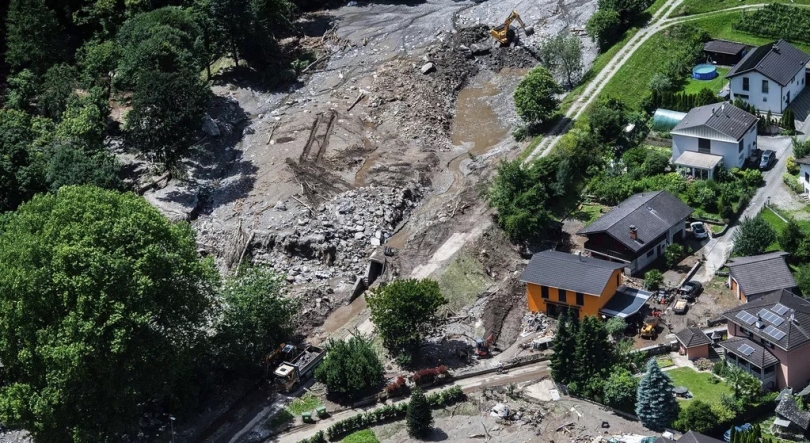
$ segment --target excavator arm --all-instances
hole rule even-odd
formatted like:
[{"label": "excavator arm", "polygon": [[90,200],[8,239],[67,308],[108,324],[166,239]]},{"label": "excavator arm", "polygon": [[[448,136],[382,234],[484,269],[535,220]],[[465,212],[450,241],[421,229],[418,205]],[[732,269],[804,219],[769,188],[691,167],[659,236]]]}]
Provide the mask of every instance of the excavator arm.
[{"label": "excavator arm", "polygon": [[503,24],[496,27],[490,30],[491,36],[497,40],[502,45],[509,45],[512,36],[509,35],[511,23],[516,20],[523,29],[527,36],[533,34],[534,30],[532,27],[527,27],[517,12],[513,10],[505,20]]}]

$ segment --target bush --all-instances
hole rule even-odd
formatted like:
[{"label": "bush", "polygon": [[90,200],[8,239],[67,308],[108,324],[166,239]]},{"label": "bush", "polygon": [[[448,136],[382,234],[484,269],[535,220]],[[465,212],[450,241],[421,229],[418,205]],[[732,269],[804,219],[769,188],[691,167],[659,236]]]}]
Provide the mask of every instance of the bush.
[{"label": "bush", "polygon": [[673,425],[675,429],[685,432],[690,430],[701,433],[706,433],[716,426],[717,418],[709,404],[694,398],[686,409],[681,409]]},{"label": "bush", "polygon": [[671,268],[678,264],[685,254],[685,249],[681,244],[673,243],[667,247],[664,254],[667,267]]},{"label": "bush", "polygon": [[663,282],[663,275],[659,270],[654,269],[645,273],[645,277],[644,281],[646,289],[651,290],[657,290]]},{"label": "bush", "polygon": [[326,443],[327,441],[325,437],[324,436],[324,432],[322,431],[318,431],[314,436],[300,440],[298,443]]},{"label": "bush", "polygon": [[787,159],[786,164],[786,168],[789,174],[793,175],[797,175],[800,171],[800,168],[798,164],[793,156],[789,156]]},{"label": "bush", "polygon": [[382,364],[373,348],[371,341],[361,336],[354,336],[347,340],[330,340],[326,348],[327,352],[323,362],[315,371],[315,379],[327,385],[328,392],[352,398],[356,398],[372,388],[376,388],[382,379],[384,371]]},{"label": "bush", "polygon": [[804,192],[804,188],[796,177],[787,172],[783,174],[783,181],[787,187],[793,191],[798,194],[802,194]]},{"label": "bush", "polygon": [[435,368],[429,368],[418,371],[414,373],[412,377],[415,384],[419,385],[424,384],[428,384],[435,381],[441,375],[447,375],[447,370],[446,366],[442,365]]},{"label": "bush", "polygon": [[399,376],[391,383],[386,386],[385,391],[389,398],[407,395],[409,392],[408,386],[405,377]]},{"label": "bush", "polygon": [[700,370],[712,370],[715,365],[712,361],[706,358],[701,358],[696,360],[695,360],[694,364],[697,369]]}]

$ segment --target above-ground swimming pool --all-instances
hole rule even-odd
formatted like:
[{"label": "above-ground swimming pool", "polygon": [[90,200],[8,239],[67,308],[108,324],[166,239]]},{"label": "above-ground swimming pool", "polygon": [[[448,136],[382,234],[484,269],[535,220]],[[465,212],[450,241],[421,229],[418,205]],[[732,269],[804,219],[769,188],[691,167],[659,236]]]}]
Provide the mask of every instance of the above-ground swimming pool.
[{"label": "above-ground swimming pool", "polygon": [[694,67],[692,71],[693,78],[699,80],[710,80],[716,78],[718,75],[716,68],[713,64],[701,64]]}]

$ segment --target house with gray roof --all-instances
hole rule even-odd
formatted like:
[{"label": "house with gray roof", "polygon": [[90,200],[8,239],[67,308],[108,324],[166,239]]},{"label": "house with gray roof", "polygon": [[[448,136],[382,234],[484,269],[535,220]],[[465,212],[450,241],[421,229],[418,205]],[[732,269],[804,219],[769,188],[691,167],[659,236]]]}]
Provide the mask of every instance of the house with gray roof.
[{"label": "house with gray roof", "polygon": [[572,309],[582,317],[587,315],[626,318],[639,312],[652,294],[624,286],[622,276],[623,264],[581,255],[549,250],[535,253],[519,278],[526,286],[528,309],[533,312],[542,312],[555,318],[563,309]]},{"label": "house with gray roof", "polygon": [[794,396],[788,393],[778,400],[778,404],[775,410],[776,417],[771,430],[776,435],[783,438],[801,440],[807,433],[810,428],[810,411],[802,410],[798,405]]},{"label": "house with gray roof", "polygon": [[780,115],[788,106],[805,88],[805,70],[810,57],[803,52],[784,40],[779,40],[759,47],[750,51],[726,74],[729,84],[732,100],[739,97],[755,107],[759,111],[764,113],[770,111]]},{"label": "house with gray roof", "polygon": [[698,179],[713,179],[716,167],[721,163],[728,169],[744,166],[746,159],[756,150],[757,126],[757,117],[729,103],[717,103],[691,109],[687,114],[672,130],[672,161],[678,170],[685,174]]},{"label": "house with gray roof", "polygon": [[746,302],[754,300],[769,293],[783,289],[787,289],[792,292],[797,288],[797,284],[785,260],[789,254],[783,251],[769,253],[753,256],[733,258],[727,261],[726,265],[729,269],[728,286],[739,300]]},{"label": "house with gray roof", "polygon": [[709,357],[709,348],[712,343],[712,341],[704,331],[699,328],[685,328],[677,332],[675,336],[680,346],[679,352],[683,355],[686,355],[688,359],[692,360]]},{"label": "house with gray roof", "polygon": [[623,263],[628,274],[636,274],[663,255],[666,247],[670,244],[683,238],[686,220],[694,210],[666,190],[636,194],[630,197],[581,230],[576,233],[586,237],[585,248],[594,256]]},{"label": "house with gray roof", "polygon": [[724,312],[722,316],[727,320],[727,339],[719,343],[726,350],[726,362],[737,366],[760,379],[766,388],[782,390],[787,387],[798,389],[807,385],[810,380],[810,343],[810,302],[785,289],[781,289],[765,295]]}]

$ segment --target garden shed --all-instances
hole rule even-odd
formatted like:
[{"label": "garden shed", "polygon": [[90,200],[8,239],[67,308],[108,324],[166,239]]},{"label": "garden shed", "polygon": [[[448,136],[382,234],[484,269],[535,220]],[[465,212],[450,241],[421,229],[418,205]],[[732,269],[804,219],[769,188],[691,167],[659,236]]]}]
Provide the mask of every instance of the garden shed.
[{"label": "garden shed", "polygon": [[738,63],[747,52],[748,47],[744,44],[725,40],[712,40],[704,44],[704,52],[714,64],[732,66]]},{"label": "garden shed", "polygon": [[676,338],[680,345],[679,353],[682,355],[686,355],[688,359],[693,360],[701,358],[708,358],[709,354],[709,348],[712,341],[700,328],[686,328],[676,333]]}]

